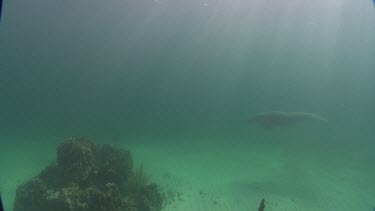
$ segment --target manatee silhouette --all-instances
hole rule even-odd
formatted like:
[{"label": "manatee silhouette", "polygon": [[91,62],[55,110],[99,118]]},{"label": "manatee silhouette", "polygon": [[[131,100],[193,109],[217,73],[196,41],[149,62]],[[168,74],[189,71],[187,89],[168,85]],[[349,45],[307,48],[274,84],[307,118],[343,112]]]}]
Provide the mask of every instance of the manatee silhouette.
[{"label": "manatee silhouette", "polygon": [[265,128],[272,128],[275,126],[284,126],[293,125],[302,122],[306,120],[316,120],[326,122],[328,121],[324,118],[316,114],[301,112],[287,112],[275,111],[272,111],[268,112],[258,113],[250,118],[249,123],[253,123],[254,122],[260,125]]}]

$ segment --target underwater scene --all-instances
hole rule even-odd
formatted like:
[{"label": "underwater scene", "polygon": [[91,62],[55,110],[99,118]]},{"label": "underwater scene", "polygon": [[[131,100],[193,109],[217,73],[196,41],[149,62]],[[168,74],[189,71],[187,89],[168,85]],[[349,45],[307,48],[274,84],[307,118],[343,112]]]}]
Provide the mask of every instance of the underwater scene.
[{"label": "underwater scene", "polygon": [[375,4],[370,0],[156,0],[16,0],[1,0],[0,43],[0,186],[1,200],[5,211],[263,211],[375,211]]}]

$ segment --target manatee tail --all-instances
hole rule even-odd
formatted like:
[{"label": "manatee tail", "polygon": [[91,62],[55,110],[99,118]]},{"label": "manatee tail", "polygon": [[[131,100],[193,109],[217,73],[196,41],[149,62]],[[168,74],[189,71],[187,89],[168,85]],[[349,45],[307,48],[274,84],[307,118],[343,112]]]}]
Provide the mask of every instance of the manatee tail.
[{"label": "manatee tail", "polygon": [[325,118],[320,116],[317,116],[316,119],[317,119],[324,122],[328,122],[328,119]]},{"label": "manatee tail", "polygon": [[294,116],[302,118],[300,119],[305,119],[316,120],[324,122],[328,122],[329,121],[325,118],[319,115],[313,113],[299,112],[293,112],[291,114]]},{"label": "manatee tail", "polygon": [[309,116],[313,119],[318,120],[323,122],[327,122],[329,121],[325,118],[319,115],[315,114],[309,113]]}]

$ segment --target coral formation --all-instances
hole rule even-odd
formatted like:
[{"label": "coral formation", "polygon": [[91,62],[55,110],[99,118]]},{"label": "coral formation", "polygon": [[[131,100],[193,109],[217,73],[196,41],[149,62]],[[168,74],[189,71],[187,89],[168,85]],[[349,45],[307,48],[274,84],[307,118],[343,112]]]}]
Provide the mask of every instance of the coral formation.
[{"label": "coral formation", "polygon": [[37,176],[26,183],[18,187],[14,207],[14,211],[41,211],[45,210],[64,211],[158,211],[162,209],[165,203],[165,196],[162,194],[158,185],[150,182],[144,173],[143,167],[136,171],[133,170],[133,161],[130,152],[125,150],[112,147],[107,145],[99,146],[84,138],[67,140],[60,145],[57,150],[57,161],[47,167]]}]

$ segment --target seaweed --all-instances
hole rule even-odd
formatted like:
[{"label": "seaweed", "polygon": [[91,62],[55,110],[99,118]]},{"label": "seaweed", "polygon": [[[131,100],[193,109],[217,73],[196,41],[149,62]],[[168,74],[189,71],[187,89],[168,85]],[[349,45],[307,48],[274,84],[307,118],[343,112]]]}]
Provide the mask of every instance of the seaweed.
[{"label": "seaweed", "polygon": [[3,205],[1,195],[0,193],[0,211],[4,211]]},{"label": "seaweed", "polygon": [[149,184],[150,180],[149,176],[145,174],[144,169],[142,164],[137,170],[135,170],[133,175],[128,179],[126,184],[125,185],[125,191],[129,193],[139,193],[143,187]]},{"label": "seaweed", "polygon": [[265,207],[265,201],[264,197],[261,201],[258,211],[264,211]]},{"label": "seaweed", "polygon": [[162,192],[157,184],[150,181],[150,176],[146,174],[142,164],[138,169],[134,171],[134,174],[130,177],[125,186],[125,190],[127,193],[127,195],[134,199],[133,203],[135,203],[140,210],[145,211],[149,211],[160,210],[164,207],[166,199],[166,195]]}]

